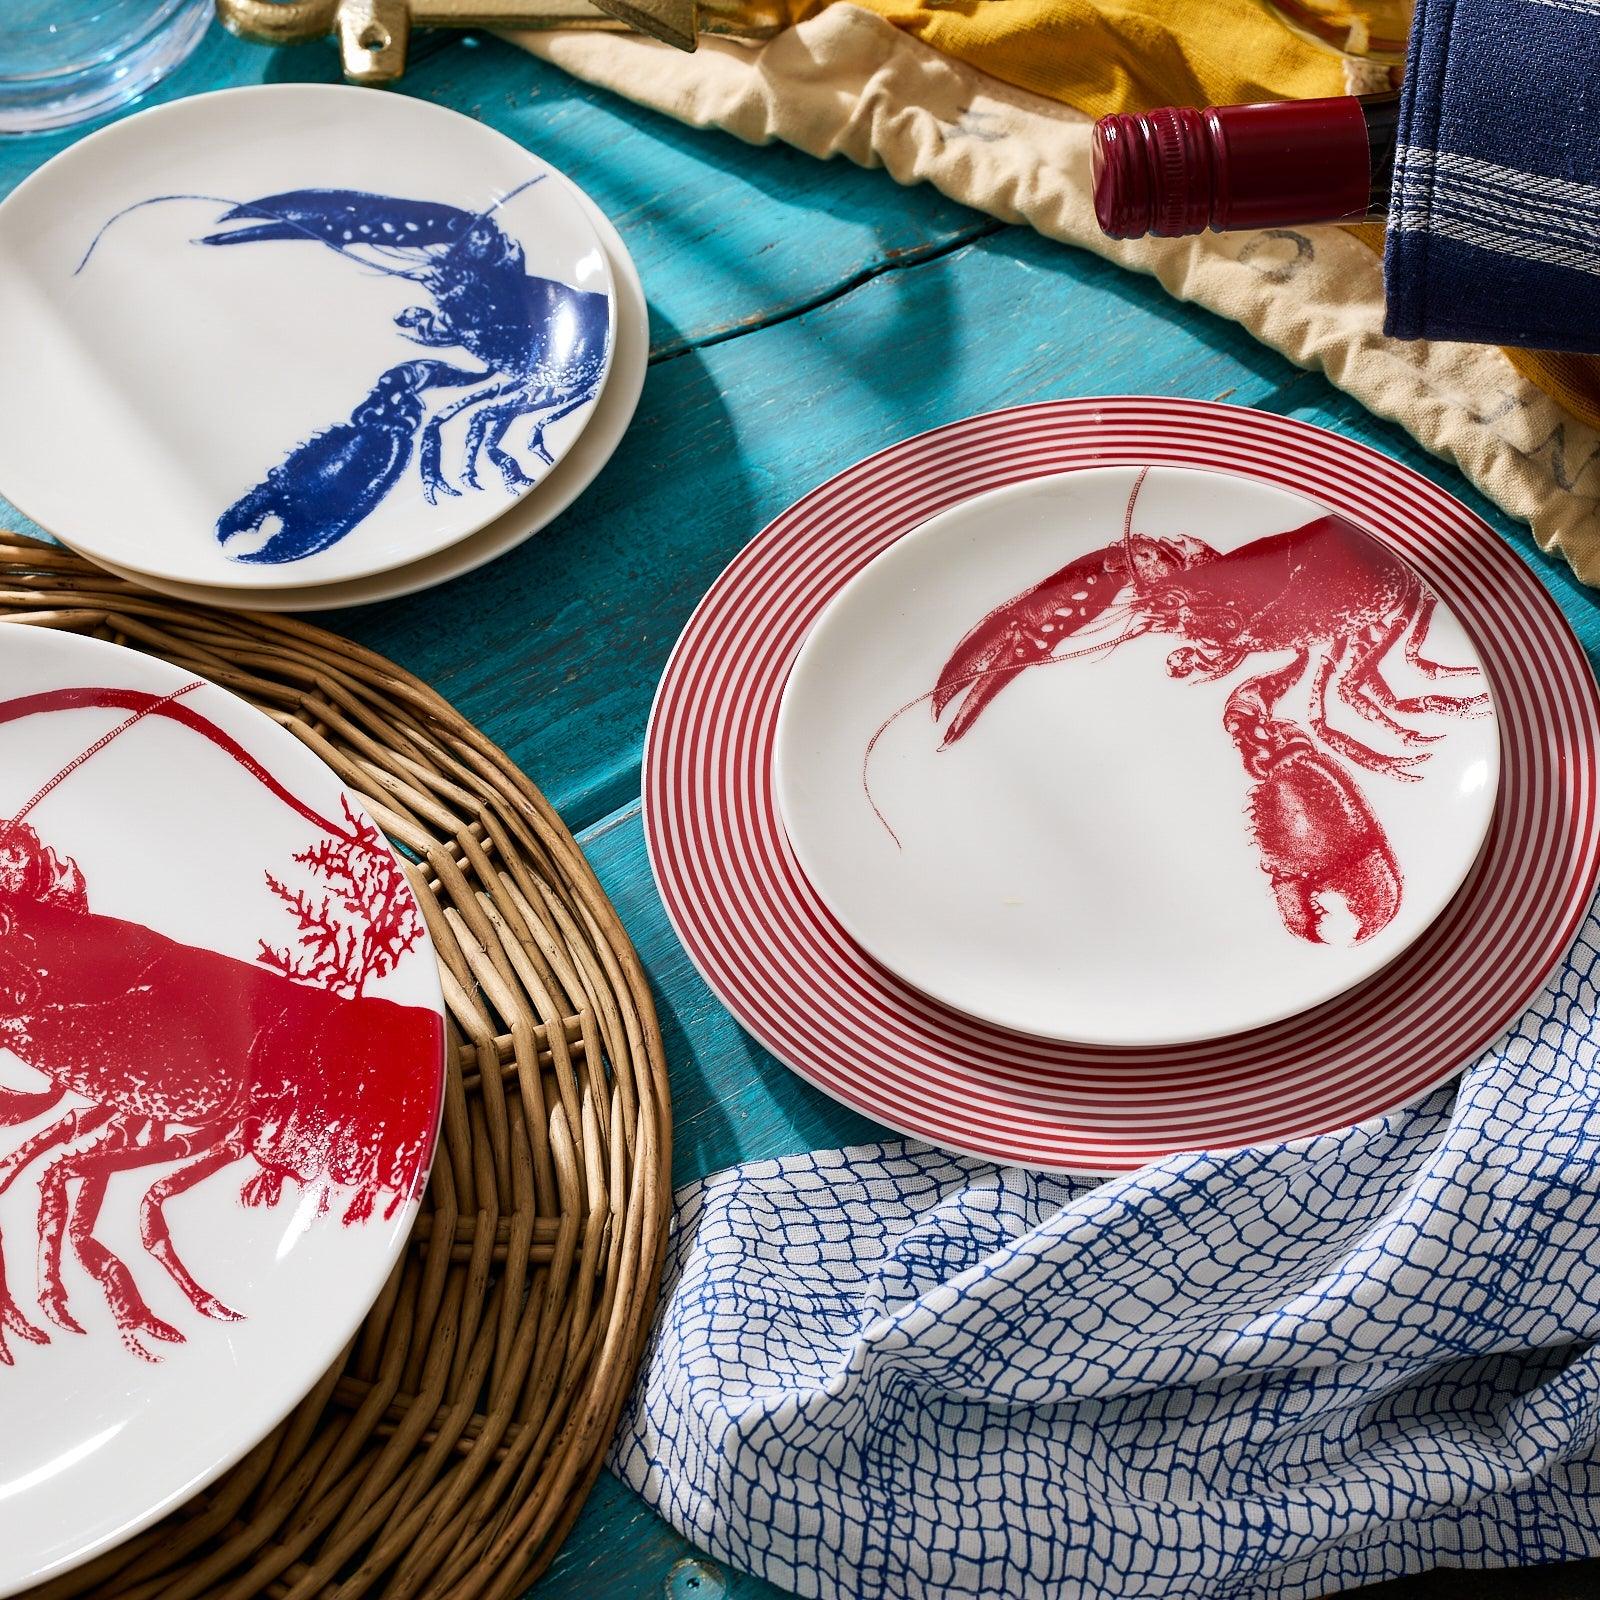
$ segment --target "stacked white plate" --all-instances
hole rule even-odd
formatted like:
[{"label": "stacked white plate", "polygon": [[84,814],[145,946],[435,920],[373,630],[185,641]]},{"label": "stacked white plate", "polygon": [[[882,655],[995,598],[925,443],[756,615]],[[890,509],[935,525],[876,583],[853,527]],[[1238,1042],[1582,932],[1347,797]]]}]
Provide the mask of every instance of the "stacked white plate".
[{"label": "stacked white plate", "polygon": [[1335,1130],[1405,1105],[1453,1076],[1525,1010],[1581,925],[1600,869],[1596,816],[1600,697],[1583,652],[1537,576],[1476,515],[1418,473],[1338,435],[1272,414],[1167,397],[1057,401],[968,419],[903,442],[842,472],[785,511],[732,562],[692,617],[663,677],[647,740],[644,781],[646,840],[668,915],[711,988],[776,1057],[843,1102],[930,1143],[1039,1169],[1116,1173],[1181,1150],[1219,1150]]},{"label": "stacked white plate", "polygon": [[470,119],[414,99],[343,87],[287,85],[225,91],[157,107],[83,140],[41,168],[0,206],[0,364],[29,379],[0,389],[0,492],[51,534],[100,565],[162,593],[236,608],[316,610],[394,597],[457,577],[514,548],[566,508],[608,461],[636,409],[648,355],[647,313],[638,274],[615,229],[577,186],[516,143]]}]

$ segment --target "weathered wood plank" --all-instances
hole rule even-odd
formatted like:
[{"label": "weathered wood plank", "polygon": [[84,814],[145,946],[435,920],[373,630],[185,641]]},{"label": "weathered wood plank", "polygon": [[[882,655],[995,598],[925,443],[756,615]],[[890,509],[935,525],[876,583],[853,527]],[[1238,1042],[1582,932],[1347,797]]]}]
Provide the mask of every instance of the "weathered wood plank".
[{"label": "weathered wood plank", "polygon": [[763,324],[876,269],[950,246],[995,224],[926,188],[908,189],[841,161],[822,164],[785,145],[757,151],[725,135],[707,135],[567,76],[490,35],[432,54],[403,80],[404,90],[474,117],[541,154],[583,186],[618,227],[640,267],[652,309],[652,347],[657,356]]},{"label": "weathered wood plank", "polygon": [[530,1592],[530,1600],[788,1600],[785,1592],[715,1561],[685,1540],[646,1507],[636,1495],[609,1474],[601,1474],[579,1522],[546,1575]]}]

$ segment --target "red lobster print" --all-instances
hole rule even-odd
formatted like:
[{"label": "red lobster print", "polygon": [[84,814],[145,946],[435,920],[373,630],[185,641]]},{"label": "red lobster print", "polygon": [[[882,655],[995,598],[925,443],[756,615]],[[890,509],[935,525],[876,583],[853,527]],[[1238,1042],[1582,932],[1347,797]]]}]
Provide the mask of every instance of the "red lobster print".
[{"label": "red lobster print", "polygon": [[[143,1341],[183,1342],[184,1334],[152,1312],[127,1265],[94,1236],[110,1180],[116,1173],[170,1166],[145,1192],[140,1207],[141,1243],[200,1314],[226,1321],[240,1316],[203,1288],[180,1258],[163,1212],[168,1203],[234,1163],[250,1159],[257,1169],[240,1192],[245,1205],[276,1205],[286,1180],[353,1187],[343,1223],[362,1223],[386,1195],[385,1217],[422,1190],[437,1118],[443,1046],[438,1014],[360,992],[367,977],[386,974],[421,939],[421,924],[400,868],[371,824],[348,809],[341,825],[303,804],[210,719],[179,703],[198,683],[164,697],[111,687],[58,690],[0,702],[0,723],[69,709],[106,708],[128,713],[123,721],[41,789],[13,819],[0,821],[0,1046],[49,1082],[34,1093],[0,1087],[0,1130],[61,1111],[0,1159],[0,1194],[51,1151],[39,1185],[38,1298],[42,1314],[62,1330],[83,1332],[69,1306],[61,1265],[66,1244],[98,1284],[130,1351],[155,1360]],[[280,800],[328,836],[296,859],[329,880],[333,895],[321,902],[267,882],[299,914],[303,960],[262,945],[262,965],[185,944],[141,924],[95,913],[82,871],[42,842],[25,818],[54,788],[106,744],[151,715],[172,719],[220,747]],[[49,1342],[10,1296],[0,1255],[0,1363],[12,1364],[6,1335],[37,1344]],[[340,924],[341,906],[363,926]]]},{"label": "red lobster print", "polygon": [[[1414,781],[1435,736],[1400,720],[1423,714],[1469,716],[1488,706],[1487,694],[1398,696],[1384,676],[1384,661],[1398,643],[1411,666],[1430,680],[1477,675],[1478,668],[1440,665],[1421,654],[1437,600],[1414,571],[1378,541],[1332,513],[1223,553],[1191,536],[1156,537],[1132,533],[1133,512],[1147,467],[1129,493],[1121,541],[1079,557],[987,615],[959,642],[929,696],[936,721],[959,700],[942,744],[961,740],[988,705],[1017,675],[1040,663],[1104,651],[1142,634],[1165,634],[1184,641],[1165,660],[1169,676],[1213,682],[1261,654],[1291,652],[1288,662],[1242,680],[1228,696],[1222,721],[1253,783],[1247,801],[1252,836],[1287,931],[1320,944],[1330,894],[1341,899],[1355,921],[1355,943],[1387,927],[1401,904],[1402,874],[1389,840],[1343,762],[1397,779]],[[1386,754],[1328,721],[1330,688],[1346,707],[1405,747]],[[1279,705],[1312,667],[1309,714],[1305,728],[1278,715]],[[1063,654],[1061,647],[1104,618],[1123,629],[1108,641]]]}]

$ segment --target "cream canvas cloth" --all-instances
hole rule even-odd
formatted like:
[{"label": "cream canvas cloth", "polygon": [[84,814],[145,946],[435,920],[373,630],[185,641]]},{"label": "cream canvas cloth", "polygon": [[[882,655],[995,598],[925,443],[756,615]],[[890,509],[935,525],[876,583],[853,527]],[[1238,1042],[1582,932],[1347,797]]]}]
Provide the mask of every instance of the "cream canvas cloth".
[{"label": "cream canvas cloth", "polygon": [[1233,320],[1301,366],[1319,369],[1373,412],[1396,421],[1434,452],[1455,460],[1470,479],[1508,513],[1529,523],[1542,547],[1561,550],[1583,581],[1600,585],[1600,434],[1568,415],[1492,347],[1385,339],[1381,262],[1365,245],[1334,227],[1125,243],[1105,239],[1096,225],[1089,193],[1089,119],[1052,101],[1009,87],[897,30],[875,14],[840,2],[759,47],[707,39],[692,56],[635,36],[582,32],[520,35],[516,42],[575,75],[691,124],[721,128],[753,144],[781,140],[820,158],[843,155],[864,166],[884,166],[900,183],[930,182],[951,199],[1154,275],[1169,292]]}]

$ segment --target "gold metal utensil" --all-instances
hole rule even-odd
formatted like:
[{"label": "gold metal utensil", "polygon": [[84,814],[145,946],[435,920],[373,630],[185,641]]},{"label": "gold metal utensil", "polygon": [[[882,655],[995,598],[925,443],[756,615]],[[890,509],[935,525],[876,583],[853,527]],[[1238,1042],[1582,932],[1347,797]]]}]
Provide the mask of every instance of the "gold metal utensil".
[{"label": "gold metal utensil", "polygon": [[286,0],[216,0],[217,15],[225,27],[240,37],[268,44],[296,43],[333,35],[339,40],[345,76],[355,83],[380,84],[395,81],[403,72],[412,26],[541,30],[561,28],[628,28],[692,52],[702,34],[713,33],[751,39],[769,38],[787,21],[784,0],[581,0]]}]

